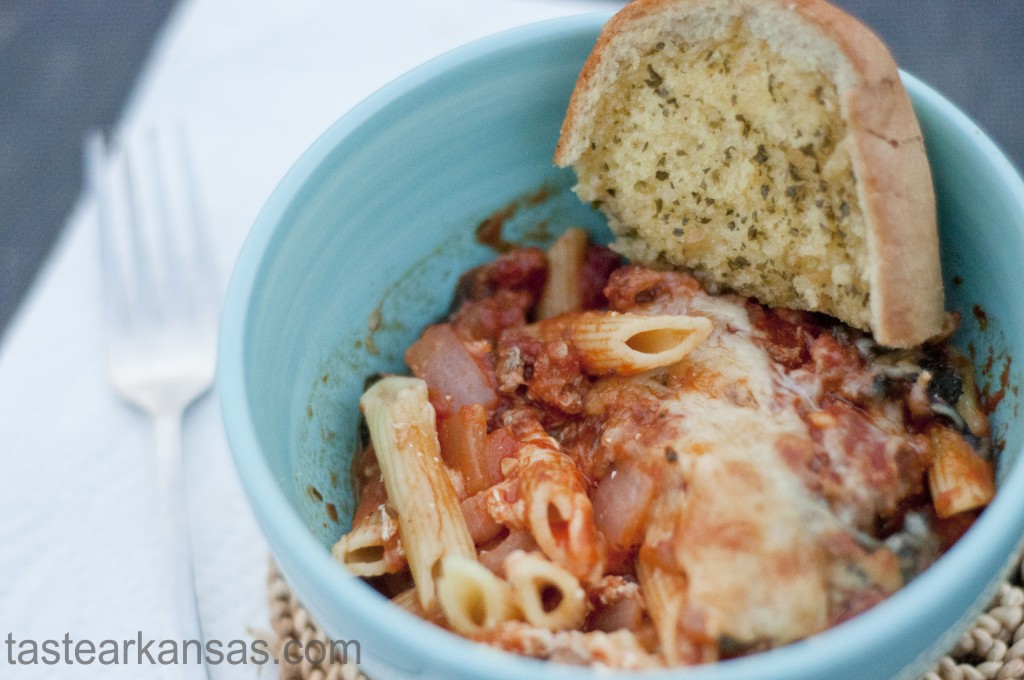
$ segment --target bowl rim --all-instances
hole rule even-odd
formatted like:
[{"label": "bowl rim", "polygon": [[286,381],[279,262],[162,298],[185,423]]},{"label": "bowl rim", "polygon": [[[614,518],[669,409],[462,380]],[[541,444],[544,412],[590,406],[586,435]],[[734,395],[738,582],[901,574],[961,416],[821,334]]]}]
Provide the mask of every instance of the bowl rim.
[{"label": "bowl rim", "polygon": [[[312,143],[282,178],[263,206],[239,252],[224,300],[218,345],[217,388],[225,430],[237,472],[251,507],[273,551],[286,554],[304,564],[305,579],[320,583],[337,602],[344,602],[347,616],[381,648],[402,646],[425,667],[459,669],[472,673],[484,668],[494,678],[581,679],[608,675],[607,670],[556,664],[505,653],[465,639],[392,608],[359,579],[344,572],[305,524],[286,496],[265,459],[246,396],[246,333],[259,272],[271,257],[266,248],[301,197],[304,187],[339,143],[390,103],[454,67],[523,43],[599,31],[613,12],[596,12],[545,20],[506,30],[469,42],[430,60],[388,83],[343,115]],[[928,592],[940,592],[960,573],[971,573],[977,555],[989,555],[1015,535],[1019,549],[1024,520],[1010,493],[998,493],[972,529],[934,565],[888,599],[863,614],[808,639],[764,653],[686,670],[690,679],[719,678],[726,670],[731,678],[762,678],[778,672],[789,675],[812,672],[827,660],[833,667],[840,657],[853,664],[896,631],[913,630],[915,617],[928,609]],[[1024,182],[1011,162],[985,133],[952,103],[915,77],[901,70],[901,77],[917,106],[928,106],[986,157],[1005,184],[1007,190],[1024,212]],[[1018,459],[1003,480],[1002,487],[1024,489],[1024,461]],[[661,678],[679,674],[679,667],[641,672],[636,677]],[[634,677],[634,673],[616,670],[615,677]]]}]

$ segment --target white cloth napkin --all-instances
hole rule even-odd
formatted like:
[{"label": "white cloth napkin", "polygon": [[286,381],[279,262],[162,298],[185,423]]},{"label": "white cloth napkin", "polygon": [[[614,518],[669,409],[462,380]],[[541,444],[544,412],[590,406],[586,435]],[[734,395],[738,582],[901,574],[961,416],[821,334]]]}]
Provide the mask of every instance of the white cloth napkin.
[{"label": "white cloth napkin", "polygon": [[[84,194],[0,349],[0,678],[179,677],[180,668],[136,663],[133,649],[129,665],[67,664],[9,665],[9,652],[17,659],[27,641],[86,641],[159,639],[173,635],[160,629],[160,546],[156,526],[153,441],[148,419],[117,401],[105,378],[95,215],[89,197]],[[186,123],[201,196],[225,280],[248,229],[274,185],[302,151],[339,116],[382,85],[432,57],[472,40],[507,28],[557,16],[615,9],[623,3],[607,0],[379,0],[186,0],[173,14],[148,63],[118,126],[123,130],[141,129],[166,118]],[[207,637],[224,642],[269,637],[265,585],[268,551],[237,482],[221,425],[216,393],[197,403],[187,416],[184,443],[200,608]],[[276,678],[277,668],[222,664],[211,669],[213,678]]]}]

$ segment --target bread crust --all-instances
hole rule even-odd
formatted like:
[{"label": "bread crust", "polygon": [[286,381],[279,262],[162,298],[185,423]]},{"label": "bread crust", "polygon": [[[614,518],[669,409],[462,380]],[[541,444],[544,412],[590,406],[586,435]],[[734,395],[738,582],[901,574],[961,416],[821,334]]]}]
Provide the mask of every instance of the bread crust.
[{"label": "bread crust", "polygon": [[608,21],[582,70],[569,104],[553,159],[559,167],[574,164],[589,143],[588,130],[603,83],[600,72],[603,60],[614,51],[617,41],[630,39],[630,31],[648,17],[667,20],[674,14],[689,14],[729,2],[739,8],[772,5],[779,10],[794,12],[844,56],[855,75],[852,83],[839,83],[841,101],[848,128],[852,165],[857,181],[857,193],[866,222],[871,329],[877,342],[898,348],[917,345],[940,333],[943,323],[944,305],[934,192],[923,139],[913,107],[901,81],[896,64],[884,43],[857,19],[822,0],[660,0],[635,0]]}]

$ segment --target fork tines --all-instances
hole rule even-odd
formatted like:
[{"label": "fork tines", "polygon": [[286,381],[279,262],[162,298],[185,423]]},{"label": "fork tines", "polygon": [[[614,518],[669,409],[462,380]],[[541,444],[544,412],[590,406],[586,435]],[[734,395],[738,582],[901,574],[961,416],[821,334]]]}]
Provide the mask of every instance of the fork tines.
[{"label": "fork tines", "polygon": [[136,331],[152,324],[165,324],[177,318],[214,314],[217,291],[209,249],[205,244],[206,231],[197,197],[189,155],[182,128],[150,129],[109,147],[100,131],[93,131],[85,141],[88,177],[99,208],[101,262],[104,273],[108,322],[133,325]]}]

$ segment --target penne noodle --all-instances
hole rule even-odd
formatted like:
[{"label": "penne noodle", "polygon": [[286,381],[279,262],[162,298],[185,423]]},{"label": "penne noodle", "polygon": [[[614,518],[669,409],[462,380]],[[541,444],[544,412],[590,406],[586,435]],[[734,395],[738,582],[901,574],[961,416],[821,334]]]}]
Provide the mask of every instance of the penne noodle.
[{"label": "penne noodle", "polygon": [[551,246],[547,252],[548,268],[548,277],[537,308],[537,317],[542,320],[566,313],[580,310],[582,306],[580,279],[589,240],[587,232],[580,228],[573,227],[566,230]]},{"label": "penne noodle", "polygon": [[637,575],[648,612],[654,623],[662,653],[669,664],[678,664],[682,661],[679,650],[679,639],[678,621],[683,609],[683,600],[685,596],[686,581],[684,576],[671,574],[643,559],[637,562]]},{"label": "penne noodle", "polygon": [[335,559],[347,567],[354,575],[363,577],[376,576],[399,571],[405,568],[405,560],[400,558],[400,550],[388,550],[388,533],[397,529],[382,507],[379,511],[367,516],[355,524],[350,531],[339,540],[331,550]]},{"label": "penne noodle", "polygon": [[390,599],[393,603],[414,614],[419,615],[423,614],[422,608],[419,604],[416,588],[413,587],[403,591]]},{"label": "penne noodle", "polygon": [[566,630],[578,628],[583,624],[588,610],[585,592],[576,577],[563,568],[537,553],[515,551],[505,560],[505,574],[512,588],[513,598],[525,618],[530,624],[550,630]]},{"label": "penne noodle", "polygon": [[452,628],[457,632],[467,635],[477,635],[515,617],[516,613],[512,587],[474,559],[451,554],[442,560],[441,576],[437,580],[437,597],[440,608]]},{"label": "penne noodle", "polygon": [[532,471],[524,475],[520,485],[521,492],[526,503],[526,520],[532,534],[544,553],[582,579],[590,583],[601,575],[604,562],[602,546],[593,516],[592,503],[584,491],[579,471],[568,457],[554,455],[548,450],[530,446],[520,457]]},{"label": "penne noodle", "polygon": [[613,312],[590,312],[577,315],[571,322],[569,333],[571,343],[580,351],[583,368],[588,374],[601,376],[614,374],[628,376],[678,363],[710,336],[713,322],[703,316],[620,314]]},{"label": "penne noodle", "polygon": [[437,608],[428,612],[421,607],[415,586],[403,591],[391,598],[391,602],[417,617],[439,625],[443,624],[441,613]]},{"label": "penne noodle", "polygon": [[458,555],[475,559],[476,552],[450,478],[441,460],[435,424],[435,411],[428,400],[426,383],[421,379],[390,376],[382,379],[369,388],[360,400],[391,504],[396,512],[400,535],[420,602],[424,610],[430,611],[436,603],[435,582],[442,558],[448,555]]},{"label": "penne noodle", "polygon": [[959,433],[942,426],[935,426],[928,429],[929,441],[933,451],[934,459],[928,474],[928,478],[933,504],[938,515],[943,518],[985,506],[991,501],[995,494],[994,471],[991,464],[976,453]]},{"label": "penne noodle", "polygon": [[586,583],[591,583],[600,578],[605,566],[605,548],[595,522],[592,503],[587,494],[587,484],[581,472],[571,458],[561,451],[554,439],[547,435],[535,420],[524,419],[513,426],[517,435],[525,444],[514,458],[508,458],[503,461],[503,473],[509,478],[516,480],[523,503],[525,524],[544,554]]},{"label": "penne noodle", "polygon": [[403,591],[390,599],[393,603],[412,613],[419,615],[422,611],[418,601],[415,587]]},{"label": "penne noodle", "polygon": [[680,624],[686,620],[686,604],[687,581],[684,575],[669,572],[653,564],[643,556],[643,551],[637,563],[637,576],[648,612],[654,624],[660,645],[661,654],[670,665],[688,665],[716,660],[716,645],[710,641],[704,645],[698,645],[686,635]]},{"label": "penne noodle", "polygon": [[979,403],[977,386],[974,368],[969,358],[961,353],[954,347],[950,347],[949,352],[950,358],[962,376],[963,382],[960,397],[954,407],[965,422],[970,432],[977,437],[984,439],[990,435],[988,418]]}]

